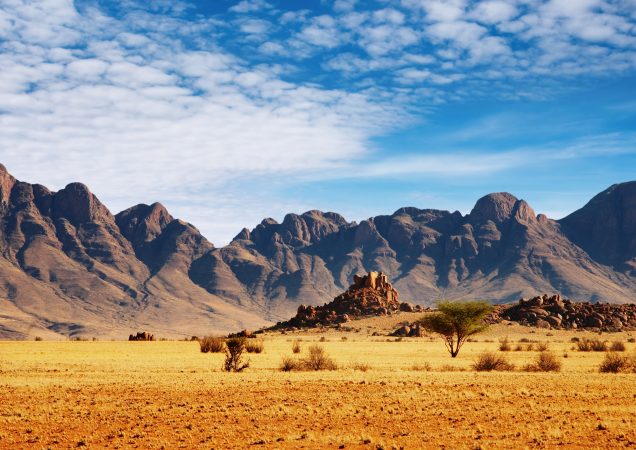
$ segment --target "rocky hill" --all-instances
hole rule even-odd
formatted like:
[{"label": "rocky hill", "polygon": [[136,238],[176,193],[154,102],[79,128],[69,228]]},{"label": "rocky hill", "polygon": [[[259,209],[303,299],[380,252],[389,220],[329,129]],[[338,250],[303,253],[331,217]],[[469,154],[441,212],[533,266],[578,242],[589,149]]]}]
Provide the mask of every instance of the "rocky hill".
[{"label": "rocky hill", "polygon": [[274,329],[283,329],[335,325],[368,316],[386,315],[398,311],[407,311],[422,310],[420,305],[415,306],[408,303],[400,303],[398,299],[399,294],[389,282],[387,276],[380,272],[371,272],[363,276],[354,275],[354,282],[347,290],[336,297],[330,302],[320,306],[300,305],[296,315],[290,320],[277,323]]},{"label": "rocky hill", "polygon": [[538,292],[557,292],[564,296],[594,302],[630,303],[636,296],[636,182],[615,185],[593,198],[587,206],[558,222],[534,212],[526,202],[506,193],[491,194],[479,199],[470,214],[410,207],[355,223],[335,213],[315,211],[287,215],[281,223],[267,218],[251,230],[243,229],[229,245],[216,249],[194,226],[172,217],[161,204],[138,205],[114,215],[83,184],[73,183],[55,193],[43,186],[17,181],[0,164],[0,338],[81,336],[124,337],[141,328],[159,336],[197,335],[264,326],[294,316],[300,305],[319,306],[346,290],[353,276],[374,271],[388,275],[403,300],[427,307],[440,299],[486,299],[496,302],[508,302]]}]

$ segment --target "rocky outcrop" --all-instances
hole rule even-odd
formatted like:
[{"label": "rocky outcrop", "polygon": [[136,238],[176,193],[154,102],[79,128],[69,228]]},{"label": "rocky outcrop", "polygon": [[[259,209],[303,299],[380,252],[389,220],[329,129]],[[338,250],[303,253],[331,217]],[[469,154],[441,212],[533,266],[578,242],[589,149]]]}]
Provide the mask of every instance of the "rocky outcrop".
[{"label": "rocky outcrop", "polygon": [[636,304],[625,304],[619,305],[603,303],[577,302],[562,298],[557,294],[550,296],[545,294],[528,299],[522,299],[515,305],[498,309],[497,314],[500,319],[515,321],[527,325],[543,328],[566,329],[575,329],[586,328],[604,331],[615,331],[636,330]]},{"label": "rocky outcrop", "polygon": [[354,283],[343,293],[334,298],[332,302],[319,306],[300,305],[295,317],[285,322],[280,322],[273,328],[280,329],[298,327],[304,327],[325,326],[343,323],[355,319],[368,316],[376,316],[385,315],[402,310],[414,310],[413,306],[406,303],[401,303],[398,299],[398,293],[389,282],[387,276],[380,272],[371,272],[363,276],[354,275]]},{"label": "rocky outcrop", "polygon": [[398,328],[389,335],[399,337],[422,337],[426,336],[426,332],[419,322],[415,322],[413,323],[408,323],[404,324]]},{"label": "rocky outcrop", "polygon": [[130,334],[129,337],[128,341],[155,341],[155,337],[153,334],[143,331],[145,332],[139,332],[138,331],[136,335]]}]

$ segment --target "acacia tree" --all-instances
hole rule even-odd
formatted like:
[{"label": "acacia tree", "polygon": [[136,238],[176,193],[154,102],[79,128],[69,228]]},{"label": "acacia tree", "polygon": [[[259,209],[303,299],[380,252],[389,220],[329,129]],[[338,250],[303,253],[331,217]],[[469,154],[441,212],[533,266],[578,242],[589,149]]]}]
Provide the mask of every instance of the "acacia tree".
[{"label": "acacia tree", "polygon": [[468,337],[483,331],[488,327],[483,322],[484,317],[492,311],[493,307],[486,302],[473,301],[460,303],[450,302],[442,302],[438,304],[438,312],[424,316],[419,322],[423,327],[429,331],[442,335],[447,349],[453,358],[456,357],[460,349]]}]

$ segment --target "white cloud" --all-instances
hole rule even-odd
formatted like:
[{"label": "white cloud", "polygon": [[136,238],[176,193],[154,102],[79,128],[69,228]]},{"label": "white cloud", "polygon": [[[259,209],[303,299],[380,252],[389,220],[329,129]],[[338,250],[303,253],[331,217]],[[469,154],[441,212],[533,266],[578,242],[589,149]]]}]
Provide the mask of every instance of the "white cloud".
[{"label": "white cloud", "polygon": [[272,7],[269,3],[263,0],[243,0],[235,5],[229,8],[230,11],[241,14],[249,13],[258,12],[262,10],[269,9]]},{"label": "white cloud", "polygon": [[92,58],[88,58],[86,59],[77,59],[68,64],[66,68],[69,74],[74,77],[89,79],[97,78],[104,74],[108,68],[109,64],[98,59]]},{"label": "white cloud", "polygon": [[478,3],[470,15],[478,21],[485,24],[495,24],[511,20],[516,16],[517,12],[516,6],[510,2],[499,0],[490,0]]},{"label": "white cloud", "polygon": [[[70,10],[51,28],[65,27],[81,38],[84,45],[67,49],[51,46],[45,21],[41,36],[30,35],[28,45],[20,46],[11,41],[1,44],[0,114],[0,160],[19,177],[58,189],[74,179],[87,183],[115,212],[136,203],[160,200],[184,220],[218,217],[218,210],[227,210],[231,201],[260,212],[264,209],[254,204],[252,187],[319,171],[332,171],[365,154],[368,136],[401,123],[404,114],[389,104],[382,104],[364,95],[281,81],[281,67],[266,65],[252,67],[241,59],[216,48],[189,49],[176,31],[180,29],[178,18],[162,18],[160,22],[139,12],[125,19],[94,22],[91,15],[78,15],[70,1],[61,6]],[[244,217],[217,218],[204,232],[217,242],[227,240],[245,224]],[[335,20],[323,16],[312,21],[312,26],[325,30],[336,29]],[[31,14],[32,6],[16,2],[13,15],[21,17]],[[185,208],[192,196],[198,196],[201,206],[195,213]],[[225,193],[229,184],[243,184],[230,200]],[[203,22],[189,25],[214,30],[217,25]],[[15,29],[7,32],[18,40],[22,31]],[[172,30],[170,36],[156,31],[154,27]]]},{"label": "white cloud", "polygon": [[334,19],[329,16],[324,15],[313,18],[309,24],[310,25],[305,26],[298,35],[299,39],[311,44],[322,47],[333,48],[340,44],[342,37]]},{"label": "white cloud", "polygon": [[264,20],[254,19],[250,19],[245,21],[240,24],[240,30],[245,33],[252,34],[264,34],[269,30],[270,26],[270,22]]}]

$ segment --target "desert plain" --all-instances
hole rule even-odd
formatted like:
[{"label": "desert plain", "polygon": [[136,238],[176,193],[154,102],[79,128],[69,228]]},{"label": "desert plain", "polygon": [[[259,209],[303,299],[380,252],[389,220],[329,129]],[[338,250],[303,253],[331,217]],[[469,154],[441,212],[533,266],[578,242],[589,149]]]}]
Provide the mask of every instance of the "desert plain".
[{"label": "desert plain", "polygon": [[[264,334],[264,352],[249,355],[250,367],[239,374],[222,371],[223,353],[201,353],[197,341],[128,342],[124,341],[0,341],[0,449],[130,448],[167,449],[297,448],[406,449],[429,448],[636,448],[636,373],[598,373],[605,352],[579,352],[571,338],[588,338],[625,342],[625,355],[636,355],[635,332],[607,333],[535,329],[514,324],[497,324],[465,345],[457,358],[451,359],[439,337],[397,338],[384,335],[400,322],[412,320],[417,315],[402,313],[393,316],[356,321],[343,331],[333,329]],[[321,345],[338,365],[337,371],[280,371],[282,357],[302,358],[312,344]],[[517,367],[513,372],[477,372],[471,366],[484,350],[502,354]],[[537,358],[537,345],[544,342],[563,365],[560,372],[525,372],[522,368]],[[506,338],[512,350],[501,353],[499,345]],[[292,354],[293,341],[300,342],[301,353]],[[527,350],[528,340],[536,349]]]}]

